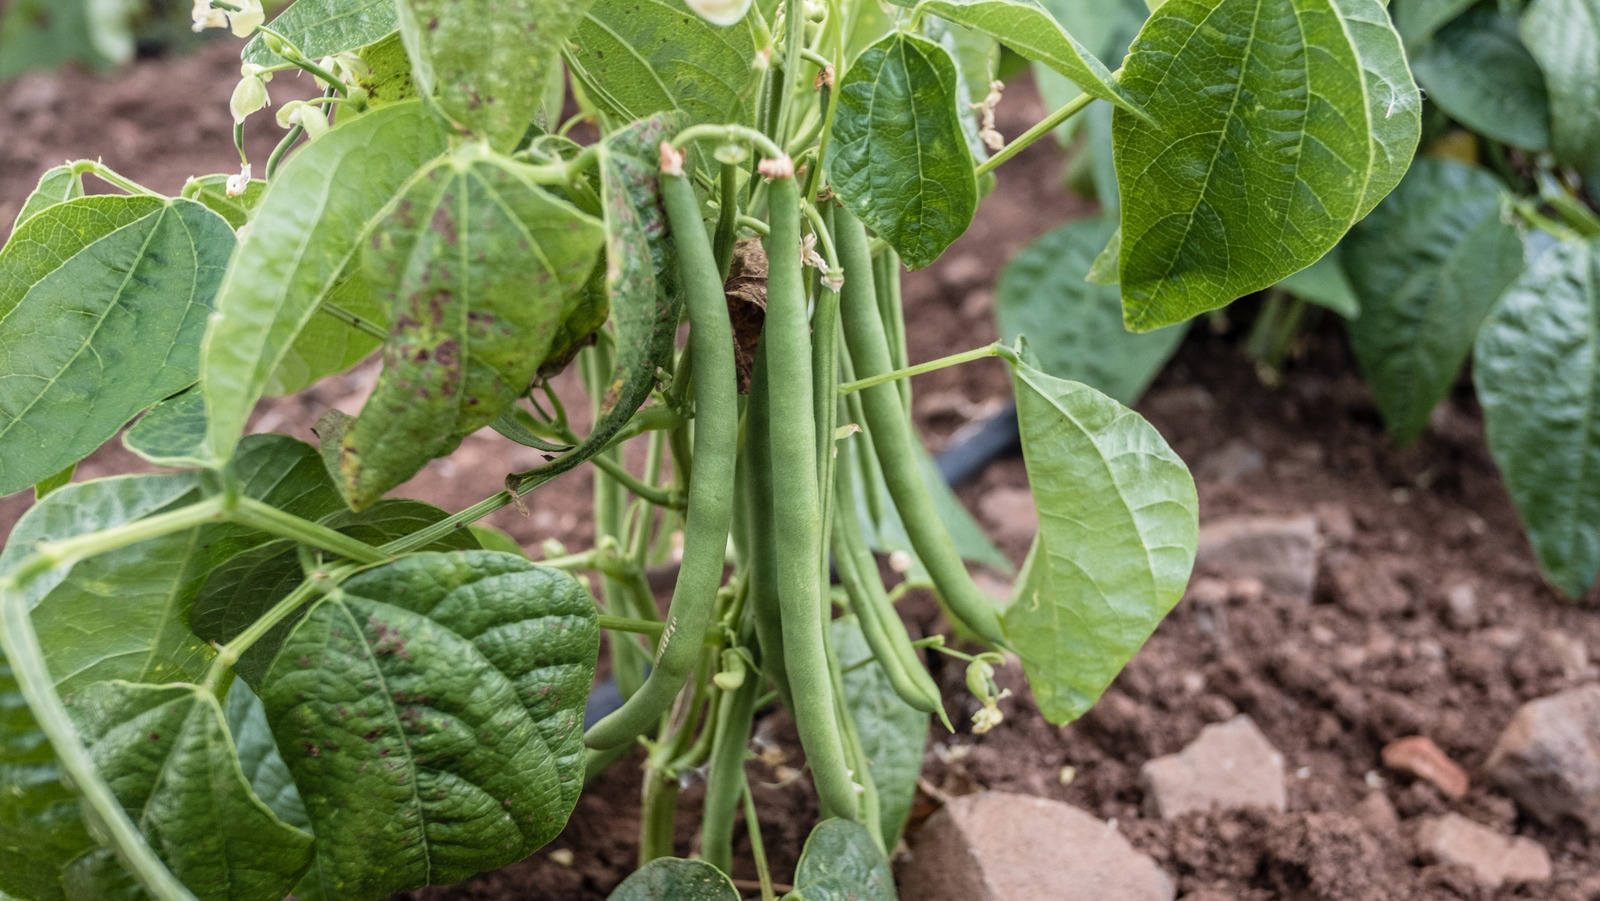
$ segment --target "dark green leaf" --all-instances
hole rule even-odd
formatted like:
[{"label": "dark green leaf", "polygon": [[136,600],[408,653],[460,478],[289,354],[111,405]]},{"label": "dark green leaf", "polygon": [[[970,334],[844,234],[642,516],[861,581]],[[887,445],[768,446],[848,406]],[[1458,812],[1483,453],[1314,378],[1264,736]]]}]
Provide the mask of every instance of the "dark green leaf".
[{"label": "dark green leaf", "polygon": [[1448,393],[1472,347],[1480,325],[1507,286],[1523,269],[1523,241],[1517,229],[1502,218],[1505,190],[1489,172],[1452,161],[1432,158],[1419,160],[1397,191],[1353,231],[1346,245],[1346,265],[1362,309],[1361,317],[1347,324],[1353,350],[1395,440],[1406,445],[1422,434],[1434,405]]},{"label": "dark green leaf", "polygon": [[255,405],[325,298],[359,266],[355,259],[372,226],[419,167],[445,150],[445,134],[419,101],[391,105],[344,122],[291,157],[276,176],[232,262],[217,299],[218,316],[208,329],[201,353],[201,377],[211,432],[207,443],[213,460],[228,460]]},{"label": "dark green leaf", "polygon": [[961,117],[968,112],[961,103],[957,70],[947,51],[938,45],[913,35],[895,34],[866,49],[838,83],[839,99],[827,168],[845,205],[901,255],[909,269],[927,266],[970,225],[978,199],[973,159],[962,131]]},{"label": "dark green leaf", "polygon": [[895,901],[896,897],[893,875],[888,861],[866,828],[858,823],[841,819],[828,819],[817,825],[807,840],[796,871],[794,890],[784,897],[784,901]]},{"label": "dark green leaf", "polygon": [[55,490],[70,484],[75,473],[77,464],[72,464],[58,473],[34,485],[35,500],[40,500]]},{"label": "dark green leaf", "polygon": [[1100,218],[1067,223],[1049,232],[1012,259],[1003,272],[997,290],[996,313],[1002,339],[1009,343],[1024,335],[1038,355],[1040,368],[1058,377],[1084,382],[1124,404],[1134,404],[1182,341],[1188,328],[1176,325],[1147,334],[1132,334],[1124,328],[1119,288],[1088,283],[1084,277],[1114,229],[1114,221]]},{"label": "dark green leaf", "polygon": [[1346,319],[1356,319],[1360,314],[1360,303],[1342,263],[1342,243],[1310,266],[1283,279],[1277,287],[1298,298],[1318,305],[1335,312]]},{"label": "dark green leaf", "polygon": [[416,88],[424,95],[435,95],[438,108],[458,125],[487,139],[495,151],[510,152],[525,134],[539,106],[545,82],[559,52],[592,0],[398,0],[399,24]]},{"label": "dark green leaf", "polygon": [[198,202],[224,218],[236,230],[243,228],[265,194],[267,182],[257,179],[250,180],[241,196],[233,197],[228,194],[227,183],[231,176],[224,173],[189,179],[183,190],[184,197]]},{"label": "dark green leaf", "polygon": [[598,262],[593,272],[582,288],[569,294],[563,306],[558,327],[548,352],[538,368],[539,379],[547,381],[566,369],[582,349],[594,343],[596,333],[603,328],[610,315],[610,295],[606,283],[607,269],[606,260]]},{"label": "dark green leaf", "polygon": [[1543,72],[1519,37],[1516,16],[1480,6],[1441,29],[1429,43],[1411,58],[1416,81],[1427,91],[1427,97],[1457,121],[1490,138],[1529,150],[1544,150],[1550,145],[1550,113]]},{"label": "dark green leaf", "polygon": [[1552,147],[1559,161],[1577,168],[1589,179],[1600,179],[1600,3],[1595,0],[1533,0],[1521,20],[1521,37],[1542,69],[1548,93]]},{"label": "dark green leaf", "polygon": [[205,460],[206,420],[204,398],[198,388],[192,388],[158,403],[123,434],[123,443],[128,449],[154,465],[178,468],[204,465]]},{"label": "dark green leaf", "polygon": [[632,874],[608,896],[608,901],[740,901],[740,895],[727,876],[710,864],[703,861],[672,858],[658,858]]},{"label": "dark green leaf", "polygon": [[1438,30],[1475,5],[1478,0],[1396,0],[1393,11],[1394,21],[1408,48],[1414,50],[1430,39]]},{"label": "dark green leaf", "polygon": [[96,844],[83,825],[78,797],[63,785],[50,745],[34,719],[4,658],[0,655],[0,891],[13,893],[28,901],[65,901],[61,882],[63,869],[74,859]]},{"label": "dark green leaf", "polygon": [[[1117,0],[1109,13],[1103,0],[1040,0],[1059,24],[1094,55],[1103,60],[1120,60],[1125,57],[1129,46],[1148,16],[1149,10],[1144,0]],[[1064,144],[1092,117],[1103,118],[1104,149],[1091,138],[1091,146],[1085,150],[1093,154],[1096,167],[1112,168],[1109,136],[1112,106],[1096,104],[1058,127],[1055,133],[1057,140]],[[1042,63],[1034,62],[1030,68],[1047,107],[1059,108],[1080,95],[1082,91],[1074,82]],[[1107,191],[1096,183],[1102,204],[1117,204],[1113,171],[1112,190]]]},{"label": "dark green leaf", "polygon": [[147,406],[194,383],[198,370],[197,346],[235,239],[225,221],[195,202],[148,197],[93,196],[58,204],[30,217],[0,252],[0,496],[28,487],[89,454]]},{"label": "dark green leaf", "polygon": [[227,725],[236,749],[242,772],[255,794],[283,823],[309,832],[310,825],[299,793],[278,749],[260,699],[246,683],[235,681],[228,691],[225,706]]},{"label": "dark green leaf", "polygon": [[384,369],[361,415],[339,435],[322,435],[324,454],[349,505],[364,508],[420,471],[431,459],[451,453],[465,436],[496,421],[527,390],[555,334],[566,297],[584,284],[604,234],[599,223],[527,179],[522,165],[471,147],[423,172],[406,191],[395,212],[379,224],[365,257],[365,279],[387,303],[394,330],[384,352]]},{"label": "dark green leaf", "polygon": [[[398,26],[395,0],[298,0],[269,24],[273,29],[286,37],[308,57],[313,60],[373,44],[393,32]],[[269,65],[281,62],[258,35],[245,48],[243,56],[246,62]]]},{"label": "dark green leaf", "polygon": [[98,768],[153,849],[200,901],[282,898],[311,864],[312,836],[281,822],[253,792],[243,773],[220,706],[212,693],[196,685],[144,685],[120,681],[94,684],[69,700],[69,707]]},{"label": "dark green leaf", "polygon": [[566,58],[572,73],[595,103],[621,122],[630,122],[668,111],[682,110],[693,123],[751,124],[759,72],[754,66],[756,43],[749,17],[732,27],[714,26],[692,12],[681,0],[596,0],[573,34]]},{"label": "dark green leaf", "polygon": [[75,172],[71,164],[54,167],[46,171],[24,203],[13,224],[13,233],[24,223],[38,213],[57,204],[84,196],[84,190],[81,176]]},{"label": "dark green leaf", "polygon": [[324,886],[336,897],[367,898],[458,879],[520,859],[555,837],[566,821],[582,782],[581,719],[599,645],[594,605],[571,577],[504,553],[478,552],[415,555],[357,574],[320,601],[292,633],[269,672],[261,694],[281,750],[300,790],[316,835]]},{"label": "dark green leaf", "polygon": [[854,616],[832,620],[833,645],[843,671],[843,695],[851,713],[878,797],[881,834],[885,847],[894,848],[910,815],[929,730],[930,716],[906,704],[894,690],[880,664],[871,659],[873,654]]},{"label": "dark green leaf", "polygon": [[1025,462],[1040,518],[1040,529],[1005,617],[1005,627],[1017,650],[1043,715],[1052,723],[1070,722],[1090,708],[1183,594],[1196,553],[1198,504],[1194,483],[1185,465],[1150,424],[1132,411],[1082,384],[1057,379],[1025,365],[1014,366],[1014,382]]},{"label": "dark green leaf", "polygon": [[1579,598],[1600,576],[1600,450],[1600,328],[1600,242],[1563,242],[1540,257],[1506,294],[1477,337],[1473,377],[1483,407],[1489,446],[1526,526],[1546,578],[1569,597]]},{"label": "dark green leaf", "polygon": [[[297,334],[262,389],[267,396],[281,396],[298,393],[327,375],[343,371],[362,361],[383,342],[373,331],[387,333],[389,324],[388,314],[360,274],[353,272],[333,287],[302,330]],[[350,315],[362,319],[371,329],[350,324]]]},{"label": "dark green leaf", "polygon": [[1318,260],[1401,180],[1419,140],[1421,100],[1410,77],[1399,41],[1379,0],[1168,0],[1148,19],[1127,60],[1121,82],[1153,119],[1147,122],[1120,109],[1114,114],[1114,144],[1122,204],[1120,274],[1127,325],[1141,331],[1175,323],[1275,283]]}]

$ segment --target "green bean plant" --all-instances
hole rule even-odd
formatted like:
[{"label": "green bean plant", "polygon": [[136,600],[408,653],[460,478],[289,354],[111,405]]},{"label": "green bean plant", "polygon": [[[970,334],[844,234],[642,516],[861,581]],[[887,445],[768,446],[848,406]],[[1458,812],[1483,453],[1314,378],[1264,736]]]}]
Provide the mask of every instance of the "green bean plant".
[{"label": "green bean plant", "polygon": [[[793,718],[823,816],[793,877],[793,898],[894,897],[886,856],[905,824],[931,716],[956,728],[919,652],[965,664],[979,733],[1000,722],[995,668],[1020,663],[1045,718],[1063,724],[1089,708],[1182,594],[1195,554],[1198,504],[1189,471],[1147,422],[1102,392],[1040,372],[1025,339],[910,362],[898,284],[963,234],[998,165],[1087,108],[1108,108],[1124,202],[1102,266],[1114,267],[1128,324],[1151,330],[1218,307],[1315,262],[1400,181],[1419,138],[1421,102],[1384,6],[1375,0],[1166,0],[1115,73],[1032,0],[812,0],[803,6],[663,0],[301,0],[259,30],[259,5],[200,0],[195,24],[248,31],[234,116],[259,112],[274,74],[309,71],[325,94],[275,109],[288,132],[277,152],[164,197],[90,161],[47,171],[0,256],[0,493],[33,487],[38,497],[0,553],[0,891],[19,898],[368,899],[458,879],[523,858],[559,834],[590,775],[643,746],[642,867],[614,897],[729,898],[736,819],[744,817],[763,898],[776,897],[745,768],[755,717],[778,704]],[[909,415],[907,376],[983,357],[1010,365],[1040,530],[1008,600],[978,590],[962,556],[966,524],[930,480]],[[582,465],[593,469],[597,542],[534,562],[479,520]],[[455,513],[389,494],[483,428],[544,453],[544,465],[506,474],[505,490]],[[303,389],[381,349],[382,371],[360,415],[327,414],[312,446],[285,435],[244,434],[259,399]],[[992,62],[1001,43],[1069,80],[1083,92],[1008,143],[994,128]],[[73,482],[76,462],[119,434],[160,473]],[[893,603],[914,584],[936,591],[951,631],[913,642]],[[672,858],[680,784],[695,771],[707,780],[695,861]],[[604,630],[622,706],[582,728]],[[550,379],[576,365],[593,415],[580,435]],[[644,578],[681,534],[681,565],[664,615]],[[907,579],[888,589],[875,552],[886,549]],[[86,175],[117,190],[85,197]]]},{"label": "green bean plant", "polygon": [[[1592,0],[1395,0],[1390,6],[1425,98],[1420,157],[1393,194],[1321,259],[1265,290],[1245,346],[1270,384],[1282,380],[1292,350],[1318,317],[1337,315],[1391,437],[1401,446],[1417,441],[1469,362],[1490,445],[1548,584],[1560,594],[1580,599],[1600,581],[1600,419],[1588,413],[1600,405],[1600,291],[1595,278],[1600,218],[1600,4]],[[1183,340],[1184,324],[1141,335],[1124,330],[1115,272],[1092,272],[1096,253],[1116,226],[1119,186],[1110,117],[1091,110],[1075,133],[1062,135],[1078,149],[1072,172],[1076,182],[1103,202],[1105,214],[1054,229],[1011,262],[998,290],[997,310],[1003,335],[1029,334],[1041,348],[1040,367],[1055,375],[1083,380],[1130,404]],[[1098,53],[1119,56],[1138,33],[1149,11],[1141,0],[1102,3],[1050,0],[1051,12]],[[1046,97],[1065,102],[1077,88],[1041,70]]]}]

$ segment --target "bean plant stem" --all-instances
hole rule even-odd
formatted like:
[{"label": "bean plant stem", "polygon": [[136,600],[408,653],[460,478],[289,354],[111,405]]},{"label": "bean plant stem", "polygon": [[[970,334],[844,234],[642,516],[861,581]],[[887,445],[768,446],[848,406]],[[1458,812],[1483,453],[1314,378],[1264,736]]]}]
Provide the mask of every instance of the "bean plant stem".
[{"label": "bean plant stem", "polygon": [[1016,363],[1015,353],[1000,342],[913,366],[853,381],[839,386],[838,395],[844,395],[890,382],[928,373],[952,366],[990,357],[1002,357]]},{"label": "bean plant stem", "polygon": [[160,197],[159,193],[119,174],[104,165],[99,161],[81,160],[71,164],[72,172],[77,175],[91,174],[103,181],[134,195],[151,196]]},{"label": "bean plant stem", "polygon": [[377,548],[329,528],[285,512],[253,498],[241,497],[233,510],[228,513],[229,520],[287,538],[366,564],[378,563],[390,559],[390,555]]},{"label": "bean plant stem", "polygon": [[777,898],[765,852],[758,814],[746,774],[742,784],[742,791],[747,833],[751,842],[752,850],[752,857],[756,867],[763,901],[776,901]]},{"label": "bean plant stem", "polygon": [[976,167],[976,175],[981,176],[992,171],[1000,165],[1089,106],[1096,98],[1086,93],[1080,95],[1056,110],[1005,146]]}]

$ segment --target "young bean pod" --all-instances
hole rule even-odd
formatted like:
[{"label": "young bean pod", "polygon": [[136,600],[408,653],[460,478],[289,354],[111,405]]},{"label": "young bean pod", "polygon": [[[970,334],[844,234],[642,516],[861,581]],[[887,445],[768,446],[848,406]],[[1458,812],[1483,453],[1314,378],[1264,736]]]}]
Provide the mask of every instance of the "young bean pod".
[{"label": "young bean pod", "polygon": [[784,658],[783,626],[777,579],[778,553],[773,528],[774,509],[770,452],[770,418],[768,406],[768,379],[765,343],[756,350],[746,409],[744,443],[740,478],[744,499],[748,529],[750,604],[755,614],[755,631],[761,654],[761,669],[787,707],[792,710],[792,701]]},{"label": "young bean pod", "polygon": [[[939,594],[954,617],[985,641],[1001,647],[1008,646],[993,602],[974,584],[947,530],[943,526],[916,460],[916,442],[902,394],[892,382],[861,390],[864,415],[885,481],[915,551],[930,574]],[[842,315],[846,340],[856,377],[867,378],[894,370],[884,329],[864,226],[845,209],[835,214],[836,242],[846,274],[842,300]]]},{"label": "young bean pod", "polygon": [[[745,776],[745,762],[751,733],[756,700],[760,694],[761,682],[753,673],[745,673],[741,685],[720,695],[713,744],[710,756],[701,833],[701,857],[725,873],[731,872],[734,824]],[[725,659],[737,651],[724,652]]]},{"label": "young bean pod", "polygon": [[732,517],[738,433],[738,410],[733,338],[722,284],[691,184],[683,174],[663,171],[660,179],[662,195],[678,254],[682,286],[689,310],[691,350],[695,358],[693,463],[688,491],[683,559],[654,665],[644,685],[618,709],[594,725],[584,736],[588,746],[602,750],[630,742],[652,727],[669,708],[694,669],[714,613]]}]

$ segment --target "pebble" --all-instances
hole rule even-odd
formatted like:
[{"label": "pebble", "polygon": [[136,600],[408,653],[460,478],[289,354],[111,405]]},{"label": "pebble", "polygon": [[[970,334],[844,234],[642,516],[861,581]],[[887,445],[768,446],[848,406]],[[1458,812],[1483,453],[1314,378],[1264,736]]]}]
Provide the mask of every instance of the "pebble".
[{"label": "pebble", "polygon": [[1398,814],[1393,804],[1382,790],[1370,790],[1356,808],[1356,816],[1370,833],[1381,840],[1391,842],[1398,840],[1400,833],[1400,822]]},{"label": "pebble", "polygon": [[1543,846],[1527,838],[1504,835],[1453,812],[1423,820],[1417,831],[1418,855],[1443,863],[1460,865],[1470,871],[1479,882],[1491,889],[1508,883],[1515,884],[1547,881],[1552,875],[1551,859]]},{"label": "pebble", "polygon": [[1235,439],[1202,457],[1194,471],[1195,479],[1202,483],[1236,484],[1248,476],[1265,468],[1265,458],[1259,450],[1239,439]]},{"label": "pebble", "polygon": [[954,798],[912,838],[906,866],[901,870],[901,898],[937,898],[943,901],[1174,901],[1175,885],[1150,857],[1135,850],[1115,827],[1071,805],[1040,797],[993,791]]},{"label": "pebble", "polygon": [[1316,581],[1319,547],[1317,518],[1310,515],[1293,517],[1236,517],[1217,520],[1201,526],[1196,567],[1230,578],[1245,577],[1259,580],[1267,590],[1292,599],[1309,601]]},{"label": "pebble", "polygon": [[1456,800],[1466,796],[1470,786],[1468,774],[1430,739],[1424,736],[1409,736],[1389,743],[1381,750],[1381,758],[1384,765],[1390,769],[1407,773],[1430,782],[1448,797]]},{"label": "pebble", "polygon": [[1331,543],[1348,545],[1356,539],[1358,532],[1358,526],[1350,508],[1341,503],[1325,501],[1316,503],[1313,508],[1322,533]]},{"label": "pebble", "polygon": [[1475,588],[1471,584],[1463,583],[1450,587],[1446,592],[1447,618],[1452,627],[1464,630],[1473,628],[1479,624],[1478,602]]},{"label": "pebble", "polygon": [[1248,715],[1240,715],[1227,722],[1203,727],[1199,737],[1177,754],[1149,760],[1140,772],[1145,794],[1145,811],[1148,816],[1170,819],[1194,810],[1258,807],[1281,812],[1286,809],[1283,756],[1268,741]]},{"label": "pebble", "polygon": [[1568,816],[1583,823],[1592,835],[1600,835],[1600,685],[1590,684],[1526,703],[1519,710],[1496,743],[1485,766],[1491,777],[1512,796],[1526,811],[1552,827]]}]

